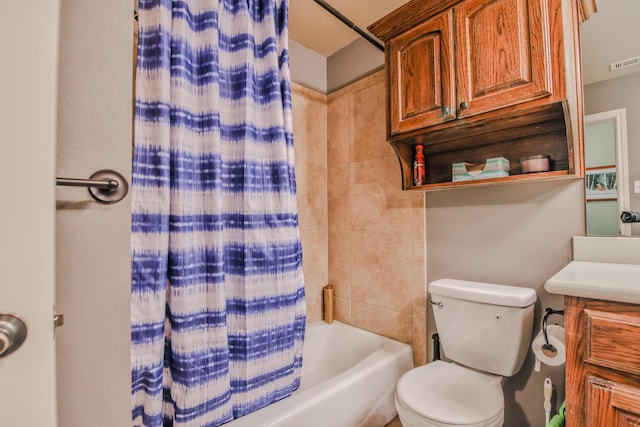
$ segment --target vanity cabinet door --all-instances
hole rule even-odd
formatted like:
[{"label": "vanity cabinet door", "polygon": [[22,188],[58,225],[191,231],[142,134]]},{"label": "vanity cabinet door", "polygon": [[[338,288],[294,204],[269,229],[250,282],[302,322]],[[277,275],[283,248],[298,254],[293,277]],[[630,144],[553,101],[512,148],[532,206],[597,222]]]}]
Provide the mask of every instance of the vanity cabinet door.
[{"label": "vanity cabinet door", "polygon": [[640,333],[640,306],[633,304],[565,296],[565,331],[567,359],[566,376],[567,427],[640,427]]},{"label": "vanity cabinet door", "polygon": [[552,88],[549,37],[549,22],[546,8],[547,0],[465,0],[455,7],[456,35],[457,117],[465,117],[551,95]]},{"label": "vanity cabinet door", "polygon": [[636,427],[640,427],[640,389],[634,387],[630,387],[596,377],[591,376],[587,376],[586,381],[586,404],[584,422],[583,427],[610,427],[615,426]]},{"label": "vanity cabinet door", "polygon": [[388,47],[389,76],[390,131],[392,135],[437,124],[455,118],[455,90],[453,66],[453,16],[451,10],[447,10],[412,29],[390,40]]}]

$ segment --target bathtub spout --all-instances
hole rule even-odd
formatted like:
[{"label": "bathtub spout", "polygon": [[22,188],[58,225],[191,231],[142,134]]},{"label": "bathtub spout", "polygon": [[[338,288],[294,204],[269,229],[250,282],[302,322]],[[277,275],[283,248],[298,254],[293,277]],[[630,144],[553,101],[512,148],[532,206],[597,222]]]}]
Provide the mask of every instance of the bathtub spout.
[{"label": "bathtub spout", "polygon": [[323,318],[326,323],[331,324],[334,319],[334,294],[332,285],[326,285],[323,289]]}]

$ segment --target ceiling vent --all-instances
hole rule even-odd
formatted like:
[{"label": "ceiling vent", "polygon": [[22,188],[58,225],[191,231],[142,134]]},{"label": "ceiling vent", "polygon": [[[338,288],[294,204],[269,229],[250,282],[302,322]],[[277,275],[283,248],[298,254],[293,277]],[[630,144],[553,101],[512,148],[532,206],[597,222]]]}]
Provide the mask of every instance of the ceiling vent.
[{"label": "ceiling vent", "polygon": [[610,64],[611,71],[614,71],[619,70],[623,68],[640,64],[640,57],[636,57]]}]

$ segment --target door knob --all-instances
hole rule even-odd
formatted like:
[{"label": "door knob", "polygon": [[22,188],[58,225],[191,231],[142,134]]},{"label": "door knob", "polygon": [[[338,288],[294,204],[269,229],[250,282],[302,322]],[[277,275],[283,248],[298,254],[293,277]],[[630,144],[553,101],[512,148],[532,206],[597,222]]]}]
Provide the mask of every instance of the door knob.
[{"label": "door knob", "polygon": [[26,339],[27,335],[27,328],[26,324],[19,316],[8,313],[0,313],[0,359],[5,358],[20,348]]}]

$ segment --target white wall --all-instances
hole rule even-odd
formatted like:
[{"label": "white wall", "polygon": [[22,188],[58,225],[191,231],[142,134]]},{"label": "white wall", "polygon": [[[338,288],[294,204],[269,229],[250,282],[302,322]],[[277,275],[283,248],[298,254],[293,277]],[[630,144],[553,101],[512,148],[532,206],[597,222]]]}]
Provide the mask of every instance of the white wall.
[{"label": "white wall", "polygon": [[362,37],[360,37],[356,40],[327,58],[327,93],[331,93],[345,86],[363,78],[383,68],[384,68],[384,53]]},{"label": "white wall", "polygon": [[326,94],[334,92],[384,68],[384,53],[372,45],[363,38],[359,38],[327,58],[290,39],[289,42],[289,51],[292,81],[306,87]]},{"label": "white wall", "polygon": [[[533,335],[537,334],[541,327],[541,314],[547,306],[559,310],[563,307],[563,296],[549,294],[543,289],[544,282],[568,263],[572,258],[571,240],[574,235],[584,235],[585,225],[583,180],[564,180],[555,182],[533,183],[426,193],[427,282],[442,278],[451,278],[534,288],[538,295],[535,314]],[[533,355],[530,350],[521,372],[506,380],[503,388],[505,396],[505,426],[533,427],[544,425],[543,394],[543,380],[549,376],[557,388],[559,406],[564,399],[564,366],[556,367],[543,366],[541,372],[533,372]],[[431,310],[429,306],[428,337],[436,331]],[[554,316],[550,323],[563,323],[561,316]]]},{"label": "white wall", "polygon": [[[58,424],[63,427],[124,427],[131,424],[131,416],[129,296],[130,292],[130,216],[129,197],[114,205],[102,205],[93,201],[84,189],[59,187],[57,191],[56,294],[58,312],[64,313],[65,325],[57,331]],[[132,128],[132,84],[133,2],[129,0],[101,2],[74,0],[61,0],[61,13],[59,67],[57,176],[86,179],[95,171],[105,168],[117,170],[130,180]]]},{"label": "white wall", "polygon": [[323,93],[327,93],[327,61],[325,57],[292,40],[289,40],[289,54],[291,74],[291,80],[303,86]]}]

